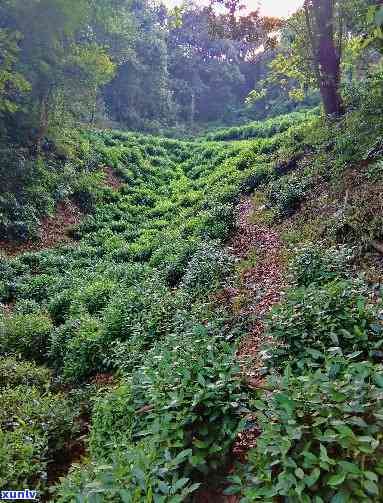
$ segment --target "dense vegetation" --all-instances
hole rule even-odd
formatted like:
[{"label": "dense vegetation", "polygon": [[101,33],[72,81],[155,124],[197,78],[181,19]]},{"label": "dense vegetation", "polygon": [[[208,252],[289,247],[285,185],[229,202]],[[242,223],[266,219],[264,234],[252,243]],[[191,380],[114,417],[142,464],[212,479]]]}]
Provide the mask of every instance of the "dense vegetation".
[{"label": "dense vegetation", "polygon": [[[0,489],[36,488],[46,502],[159,502],[204,501],[204,490],[236,496],[240,502],[383,502],[383,342],[382,267],[383,79],[381,63],[383,12],[376,2],[346,1],[333,15],[345,22],[343,76],[332,90],[341,100],[341,109],[330,116],[317,106],[325,75],[315,76],[316,49],[323,41],[314,33],[311,67],[303,50],[305,20],[315,28],[321,0],[312,0],[284,25],[279,47],[272,37],[278,23],[255,16],[239,18],[190,5],[182,12],[130,1],[7,0],[0,7],[0,127],[1,131],[0,200]],[[245,72],[257,71],[257,87],[231,126],[212,124],[227,113],[221,103],[236,107],[253,86],[238,88]],[[185,123],[212,121],[205,133],[183,136],[183,124],[172,131],[179,139],[137,132],[172,126],[176,119]],[[52,239],[48,232],[69,209],[79,217]],[[315,106],[277,116],[292,108],[299,86],[307,91],[305,104]],[[252,65],[247,52],[262,41],[271,47]],[[248,434],[257,437],[237,455],[235,445]],[[105,105],[117,126],[106,129]],[[246,250],[246,226],[255,236]],[[244,201],[252,209],[247,216],[240,212]],[[256,347],[256,354],[243,352],[248,343]],[[277,82],[282,73],[287,79],[279,92]],[[284,280],[274,286],[275,268]],[[56,21],[42,26],[41,16]]]}]

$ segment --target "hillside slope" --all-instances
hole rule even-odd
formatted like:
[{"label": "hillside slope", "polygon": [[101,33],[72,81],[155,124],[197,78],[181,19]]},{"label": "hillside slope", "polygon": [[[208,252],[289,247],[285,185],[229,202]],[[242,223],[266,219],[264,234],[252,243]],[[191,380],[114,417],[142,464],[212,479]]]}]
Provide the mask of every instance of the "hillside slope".
[{"label": "hillside slope", "polygon": [[[382,501],[381,432],[383,371],[381,365],[381,261],[382,217],[381,190],[382,154],[380,112],[364,100],[360,107],[332,125],[308,114],[304,121],[286,118],[282,130],[269,122],[256,138],[231,142],[218,141],[184,142],[115,131],[82,133],[102,167],[107,167],[120,182],[100,185],[90,210],[69,232],[72,240],[48,249],[1,258],[0,300],[4,307],[0,330],[0,392],[3,400],[0,451],[0,487],[37,486],[47,500],[68,501],[223,501],[223,493],[241,495],[243,501]],[[75,461],[74,466],[49,497],[48,491]]]}]

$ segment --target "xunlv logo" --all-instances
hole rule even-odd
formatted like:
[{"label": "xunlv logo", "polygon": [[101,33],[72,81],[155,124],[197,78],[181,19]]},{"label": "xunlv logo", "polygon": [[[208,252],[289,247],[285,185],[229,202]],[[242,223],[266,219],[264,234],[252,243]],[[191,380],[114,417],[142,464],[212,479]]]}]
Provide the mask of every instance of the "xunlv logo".
[{"label": "xunlv logo", "polygon": [[0,492],[0,499],[3,500],[35,500],[37,496],[37,491],[34,491],[26,489],[27,490],[19,490],[21,491],[13,490],[5,490]]}]

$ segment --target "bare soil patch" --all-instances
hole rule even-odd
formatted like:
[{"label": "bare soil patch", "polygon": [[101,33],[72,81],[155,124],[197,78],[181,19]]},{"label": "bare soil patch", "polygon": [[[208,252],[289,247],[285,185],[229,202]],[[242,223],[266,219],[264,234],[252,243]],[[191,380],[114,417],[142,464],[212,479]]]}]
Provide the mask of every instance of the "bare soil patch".
[{"label": "bare soil patch", "polygon": [[6,256],[11,257],[16,256],[24,252],[30,252],[39,251],[52,248],[60,242],[70,242],[71,240],[67,234],[68,229],[74,225],[78,224],[81,220],[82,214],[78,207],[72,201],[65,201],[58,203],[55,215],[44,218],[41,222],[39,230],[39,238],[34,241],[29,241],[21,243],[17,243],[4,241],[0,241],[0,251],[4,252]]}]

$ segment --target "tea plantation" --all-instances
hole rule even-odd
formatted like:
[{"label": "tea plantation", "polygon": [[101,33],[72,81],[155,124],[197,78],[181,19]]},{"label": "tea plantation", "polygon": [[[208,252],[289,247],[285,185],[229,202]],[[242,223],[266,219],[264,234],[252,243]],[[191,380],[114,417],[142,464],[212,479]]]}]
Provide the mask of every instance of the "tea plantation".
[{"label": "tea plantation", "polygon": [[[37,487],[44,500],[67,502],[165,502],[198,501],[204,491],[218,491],[222,502],[230,494],[242,502],[262,501],[321,502],[382,501],[383,354],[380,256],[370,245],[381,238],[382,209],[372,197],[381,182],[380,114],[367,103],[338,123],[337,141],[331,143],[332,127],[314,112],[271,119],[250,130],[211,133],[194,142],[109,130],[82,130],[72,134],[72,153],[52,168],[41,157],[40,168],[51,173],[53,203],[65,173],[77,162],[67,197],[83,211],[81,221],[67,229],[70,239],[44,250],[3,253],[1,260],[0,298],[3,313],[0,325],[0,390],[2,402],[0,440],[0,484],[1,488]],[[232,252],[240,238],[238,204],[246,200],[252,203],[251,224],[280,235],[279,265],[285,286],[275,307],[262,313],[242,307],[262,299],[262,284],[253,286],[254,298],[242,286],[244,275],[252,273],[274,250],[254,250],[253,264]],[[250,337],[258,321],[263,323],[262,366],[237,358],[243,341]],[[256,432],[256,444],[246,448],[244,458],[236,458],[233,447],[241,436],[252,430]],[[249,371],[258,375],[258,385],[249,385]],[[357,184],[348,175],[359,165]],[[28,198],[31,213],[40,201]],[[113,172],[113,183],[105,176],[105,166]],[[28,225],[28,220],[20,220],[20,228]]]}]

